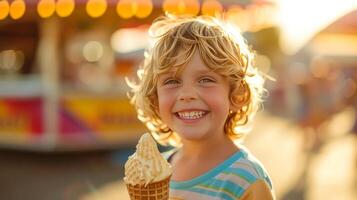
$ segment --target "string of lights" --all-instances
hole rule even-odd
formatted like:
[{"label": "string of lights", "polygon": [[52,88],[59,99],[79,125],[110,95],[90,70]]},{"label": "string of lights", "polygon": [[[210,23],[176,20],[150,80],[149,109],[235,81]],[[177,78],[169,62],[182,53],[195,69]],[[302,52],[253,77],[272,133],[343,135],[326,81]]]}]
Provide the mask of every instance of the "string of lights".
[{"label": "string of lights", "polygon": [[225,14],[228,18],[237,15],[237,11],[240,11],[239,15],[245,14],[249,11],[251,15],[259,8],[264,13],[269,10],[273,11],[274,6],[269,3],[263,4],[262,3],[256,4],[253,3],[249,6],[243,7],[239,4],[227,3],[223,3],[217,0],[205,0],[201,1],[197,0],[165,0],[161,1],[149,0],[40,0],[36,1],[32,0],[0,0],[0,20],[10,19],[17,20],[24,16],[25,13],[29,10],[35,8],[38,15],[42,18],[48,18],[55,15],[65,18],[76,12],[76,7],[81,6],[85,6],[85,10],[89,17],[96,18],[103,16],[109,7],[114,7],[118,16],[124,19],[134,18],[142,19],[151,15],[154,8],[161,8],[163,12],[166,12],[174,14],[198,15],[199,14],[212,16]]}]

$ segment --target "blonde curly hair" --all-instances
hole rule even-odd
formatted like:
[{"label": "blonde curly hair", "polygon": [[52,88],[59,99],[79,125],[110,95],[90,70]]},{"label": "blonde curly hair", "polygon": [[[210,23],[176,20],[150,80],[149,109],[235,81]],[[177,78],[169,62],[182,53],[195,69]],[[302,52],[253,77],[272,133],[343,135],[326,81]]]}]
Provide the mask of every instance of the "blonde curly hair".
[{"label": "blonde curly hair", "polygon": [[[190,17],[182,16],[167,15],[158,18],[154,21],[149,30],[149,33],[152,39],[151,44],[145,53],[145,58],[142,64],[137,71],[138,79],[135,83],[127,79],[128,84],[132,89],[129,95],[132,103],[135,107],[137,111],[139,120],[143,122],[151,132],[157,141],[164,145],[180,146],[181,142],[179,136],[162,122],[158,110],[158,100],[156,87],[159,75],[168,71],[173,68],[179,71],[188,63],[196,50],[198,51],[201,58],[208,68],[221,75],[229,80],[230,86],[230,101],[235,109],[230,111],[224,126],[224,131],[231,139],[239,139],[248,132],[247,125],[260,106],[262,101],[264,78],[253,65],[253,61],[254,53],[247,45],[237,28],[230,24],[216,18],[207,16]],[[178,62],[179,56],[184,62]]]}]

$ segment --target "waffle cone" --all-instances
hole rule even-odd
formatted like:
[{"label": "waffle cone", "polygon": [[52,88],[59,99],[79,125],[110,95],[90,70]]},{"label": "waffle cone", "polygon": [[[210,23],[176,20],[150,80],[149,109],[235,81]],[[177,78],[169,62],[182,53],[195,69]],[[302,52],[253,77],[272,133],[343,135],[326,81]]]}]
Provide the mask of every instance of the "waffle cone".
[{"label": "waffle cone", "polygon": [[126,184],[129,194],[131,200],[168,200],[169,198],[169,185],[170,177],[167,178],[161,181],[150,183],[147,185],[139,185],[141,184],[136,185]]}]

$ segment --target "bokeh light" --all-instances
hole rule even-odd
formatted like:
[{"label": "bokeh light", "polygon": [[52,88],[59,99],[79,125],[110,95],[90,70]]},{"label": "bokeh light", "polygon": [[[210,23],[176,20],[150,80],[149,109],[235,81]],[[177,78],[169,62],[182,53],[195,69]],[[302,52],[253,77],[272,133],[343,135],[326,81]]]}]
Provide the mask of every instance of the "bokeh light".
[{"label": "bokeh light", "polygon": [[58,15],[58,16],[62,17],[66,17],[70,15],[73,11],[75,7],[75,3],[74,0],[58,0],[56,6],[56,11]]},{"label": "bokeh light", "polygon": [[126,54],[124,53],[129,53],[145,49],[149,46],[149,36],[147,32],[147,29],[143,28],[123,28],[114,32],[111,37],[111,48],[116,52]]},{"label": "bokeh light", "polygon": [[38,4],[37,8],[39,15],[43,18],[47,18],[51,16],[55,11],[55,7],[56,5],[54,0],[41,0]]},{"label": "bokeh light", "polygon": [[14,67],[16,62],[16,52],[13,50],[6,50],[1,52],[0,53],[0,68],[5,69],[9,69]]},{"label": "bokeh light", "polygon": [[150,15],[153,9],[153,4],[151,0],[139,0],[135,1],[137,2],[137,8],[136,17],[141,18],[145,18]]},{"label": "bokeh light", "polygon": [[[183,13],[193,15],[197,15],[199,13],[200,9],[200,5],[198,1],[199,0],[181,0],[183,3],[184,1],[185,9],[183,12]],[[184,4],[179,4],[182,5]]]},{"label": "bokeh light", "polygon": [[4,19],[8,16],[10,8],[8,1],[4,0],[2,1],[0,1],[0,20]]},{"label": "bokeh light", "polygon": [[83,50],[83,57],[89,62],[96,62],[100,60],[100,59],[103,55],[103,46],[100,42],[96,41],[90,41],[84,45]]},{"label": "bokeh light", "polygon": [[22,0],[16,0],[12,2],[10,6],[10,17],[11,15],[12,19],[16,19],[15,20],[20,18],[24,15],[26,8],[25,2]]},{"label": "bokeh light", "polygon": [[182,15],[183,14],[192,15],[196,15],[199,13],[200,9],[200,5],[198,1],[196,0],[181,0],[177,1],[173,0],[167,0],[163,2],[163,11],[166,12],[174,14]]},{"label": "bokeh light", "polygon": [[94,17],[92,18],[97,18],[103,15],[105,12],[107,8],[107,4],[106,0],[89,0],[86,5],[86,10],[89,16]]},{"label": "bokeh light", "polygon": [[172,13],[176,13],[176,4],[175,0],[165,0],[163,3],[162,8],[164,12]]},{"label": "bokeh light", "polygon": [[131,0],[119,0],[119,1],[116,7],[117,14],[122,18],[127,19],[135,15],[134,14],[132,7],[132,3]]},{"label": "bokeh light", "polygon": [[11,72],[17,71],[18,70],[23,66],[25,57],[23,52],[21,51],[9,50],[5,50],[0,52],[0,70]]}]

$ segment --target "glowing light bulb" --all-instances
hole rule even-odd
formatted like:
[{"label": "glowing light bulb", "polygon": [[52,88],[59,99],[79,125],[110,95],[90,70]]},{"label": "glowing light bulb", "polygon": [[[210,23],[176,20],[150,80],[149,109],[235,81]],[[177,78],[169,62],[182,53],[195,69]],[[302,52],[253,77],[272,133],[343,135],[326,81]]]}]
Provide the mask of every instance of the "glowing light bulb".
[{"label": "glowing light bulb", "polygon": [[177,4],[175,0],[165,0],[163,3],[163,11],[166,12],[174,14],[177,14],[178,9]]},{"label": "glowing light bulb", "polygon": [[73,11],[75,7],[75,3],[74,0],[58,0],[56,6],[56,10],[57,14],[61,17],[66,17],[70,15]]},{"label": "glowing light bulb", "polygon": [[107,2],[104,0],[89,0],[86,5],[86,10],[89,16],[94,17],[92,18],[97,18],[103,15],[105,12],[107,8]]},{"label": "glowing light bulb", "polygon": [[178,7],[177,10],[177,14],[184,14],[186,9],[186,6],[185,1],[181,0],[180,0],[177,6]]},{"label": "glowing light bulb", "polygon": [[196,15],[199,13],[200,7],[198,0],[181,0],[177,1],[173,0],[166,0],[163,4],[163,9],[165,12],[169,12],[169,13],[181,15],[182,14]]},{"label": "glowing light bulb", "polygon": [[10,15],[12,18],[16,20],[17,19],[21,18],[24,14],[26,9],[26,6],[23,0],[16,0],[12,2],[10,6]]},{"label": "glowing light bulb", "polygon": [[132,7],[132,3],[131,0],[120,0],[117,5],[116,10],[118,15],[122,18],[127,19],[133,16],[134,14]]},{"label": "glowing light bulb", "polygon": [[41,0],[38,4],[37,8],[39,15],[43,18],[47,18],[51,16],[55,11],[55,1],[53,0]]},{"label": "glowing light bulb", "polygon": [[5,1],[0,1],[0,20],[4,19],[8,16],[10,8],[8,1],[4,0]]},{"label": "glowing light bulb", "polygon": [[199,0],[185,0],[183,1],[185,6],[184,12],[185,14],[196,15],[199,13],[200,9],[200,5],[198,1]]},{"label": "glowing light bulb", "polygon": [[152,0],[137,0],[136,3],[137,6],[136,17],[140,18],[144,18],[150,15],[153,9],[153,5],[151,1]]}]

